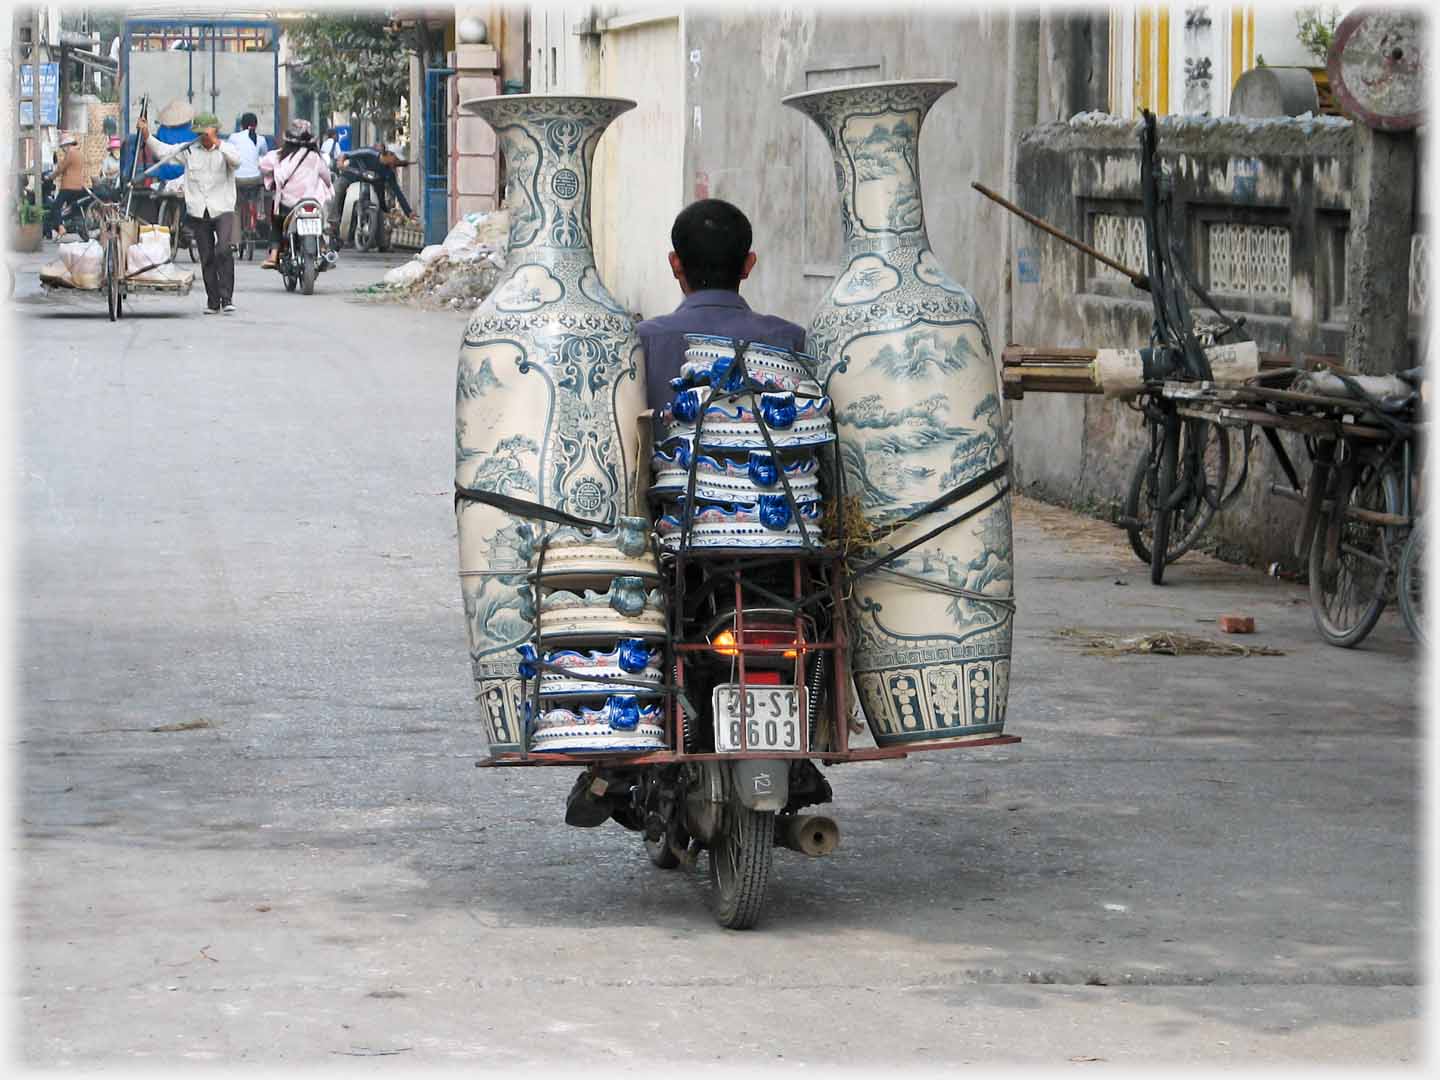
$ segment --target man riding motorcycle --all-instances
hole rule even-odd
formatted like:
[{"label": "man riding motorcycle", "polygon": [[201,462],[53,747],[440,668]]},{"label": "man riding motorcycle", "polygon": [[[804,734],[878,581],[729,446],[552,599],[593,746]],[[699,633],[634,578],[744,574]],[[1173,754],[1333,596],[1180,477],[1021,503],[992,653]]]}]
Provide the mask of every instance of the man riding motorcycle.
[{"label": "man riding motorcycle", "polygon": [[337,162],[338,179],[334,189],[334,199],[330,212],[330,225],[333,246],[338,250],[341,246],[341,223],[346,195],[351,184],[357,182],[356,178],[347,174],[347,170],[372,171],[380,177],[376,192],[382,214],[388,211],[386,199],[387,193],[393,194],[399,206],[408,218],[414,218],[414,213],[399,185],[395,170],[404,164],[395,149],[378,145],[339,155]]},{"label": "man riding motorcycle", "polygon": [[285,218],[299,201],[305,198],[313,198],[323,203],[332,196],[331,176],[328,164],[315,146],[313,131],[308,121],[296,120],[285,131],[281,148],[266,154],[259,160],[259,169],[267,189],[275,192],[271,204],[272,244],[261,269],[276,269],[279,258],[279,246],[283,239]]}]

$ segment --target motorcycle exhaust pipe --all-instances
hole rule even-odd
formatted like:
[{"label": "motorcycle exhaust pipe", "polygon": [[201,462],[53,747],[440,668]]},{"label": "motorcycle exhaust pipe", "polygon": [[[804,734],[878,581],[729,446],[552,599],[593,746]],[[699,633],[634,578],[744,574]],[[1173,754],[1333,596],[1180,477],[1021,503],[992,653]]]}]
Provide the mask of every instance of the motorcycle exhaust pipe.
[{"label": "motorcycle exhaust pipe", "polygon": [[778,820],[776,841],[779,845],[812,857],[820,857],[833,852],[838,845],[840,837],[838,824],[829,817],[817,815],[789,815]]}]

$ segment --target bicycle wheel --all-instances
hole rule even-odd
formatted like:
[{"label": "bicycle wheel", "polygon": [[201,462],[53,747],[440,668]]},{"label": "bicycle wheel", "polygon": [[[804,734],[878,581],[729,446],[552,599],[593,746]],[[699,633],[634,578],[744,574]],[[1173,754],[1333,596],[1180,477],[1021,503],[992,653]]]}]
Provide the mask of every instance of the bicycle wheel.
[{"label": "bicycle wheel", "polygon": [[1406,541],[1401,554],[1398,581],[1398,601],[1402,616],[1413,638],[1423,646],[1428,643],[1423,620],[1423,607],[1425,543],[1425,527],[1422,519],[1415,525]]},{"label": "bicycle wheel", "polygon": [[1356,519],[1345,512],[1347,508],[1398,514],[1401,489],[1394,469],[1365,462],[1361,467],[1349,492],[1337,497],[1312,538],[1309,556],[1309,588],[1313,617],[1320,635],[1331,645],[1352,649],[1372,631],[1384,608],[1398,541],[1398,528]]},{"label": "bicycle wheel", "polygon": [[[1221,426],[1205,420],[1186,420],[1182,427],[1179,454],[1179,487],[1184,492],[1173,512],[1166,552],[1166,563],[1173,563],[1194,546],[1203,535],[1217,511],[1228,475],[1229,463],[1229,433]],[[1147,450],[1142,453],[1133,472],[1124,508],[1127,535],[1133,550],[1143,563],[1151,563],[1155,509],[1154,478],[1158,468],[1158,456]]]},{"label": "bicycle wheel", "polygon": [[1152,585],[1162,584],[1173,519],[1172,499],[1178,484],[1178,457],[1181,425],[1177,414],[1169,413],[1162,420],[1162,437],[1159,461],[1155,471],[1154,489],[1155,493],[1150,559]]},{"label": "bicycle wheel", "polygon": [[121,286],[118,253],[118,240],[112,235],[106,242],[104,254],[104,269],[106,284],[107,310],[110,322],[116,321],[121,315],[121,301],[120,290]]}]

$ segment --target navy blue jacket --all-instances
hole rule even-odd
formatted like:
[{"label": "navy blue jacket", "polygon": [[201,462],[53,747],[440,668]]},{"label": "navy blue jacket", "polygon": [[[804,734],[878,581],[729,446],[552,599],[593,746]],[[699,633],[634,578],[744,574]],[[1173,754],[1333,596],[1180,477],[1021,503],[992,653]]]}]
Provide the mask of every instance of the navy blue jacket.
[{"label": "navy blue jacket", "polygon": [[806,331],[798,325],[778,317],[754,312],[735,290],[712,289],[691,292],[673,313],[640,322],[636,328],[646,353],[647,405],[658,413],[670,403],[675,393],[668,381],[678,376],[685,357],[684,335],[688,333],[709,334],[742,339],[796,351],[803,351]]},{"label": "navy blue jacket", "polygon": [[391,168],[381,163],[379,151],[369,148],[363,148],[345,154],[347,161],[357,169],[372,171],[378,174],[382,182],[394,196],[400,207],[408,217],[413,211],[400,187],[395,171]]}]

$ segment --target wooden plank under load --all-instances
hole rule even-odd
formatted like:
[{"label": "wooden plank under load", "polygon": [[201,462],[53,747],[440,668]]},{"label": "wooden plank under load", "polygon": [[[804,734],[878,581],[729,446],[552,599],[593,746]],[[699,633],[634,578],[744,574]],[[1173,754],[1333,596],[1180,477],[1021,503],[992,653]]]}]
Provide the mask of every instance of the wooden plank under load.
[{"label": "wooden plank under load", "polygon": [[[1010,344],[1002,351],[1002,380],[1003,396],[1008,399],[1022,399],[1027,392],[1098,394],[1103,391],[1094,364],[1097,353],[1095,348],[1034,346]],[[1344,371],[1339,357],[1319,354],[1291,354],[1280,352],[1260,352],[1260,371],[1309,370],[1329,369]]]},{"label": "wooden plank under load", "polygon": [[1002,351],[1002,379],[1003,397],[1021,400],[1026,392],[1098,394],[1102,391],[1094,369],[1095,349],[1010,345]]}]

